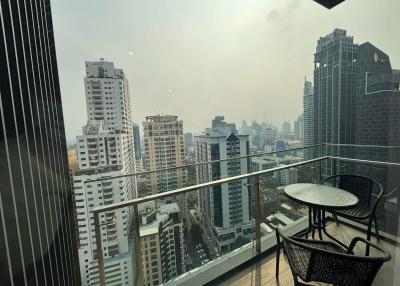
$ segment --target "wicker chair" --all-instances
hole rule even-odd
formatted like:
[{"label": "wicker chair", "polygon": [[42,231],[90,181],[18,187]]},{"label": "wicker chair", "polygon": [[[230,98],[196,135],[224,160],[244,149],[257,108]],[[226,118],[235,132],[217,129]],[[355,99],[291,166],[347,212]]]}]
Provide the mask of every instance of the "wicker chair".
[{"label": "wicker chair", "polygon": [[[277,243],[276,270],[276,278],[279,279],[279,267],[280,249],[284,248],[284,253],[291,269],[295,285],[308,285],[300,282],[297,278],[301,278],[305,282],[309,282],[313,281],[327,283],[344,286],[362,286],[371,285],[378,271],[383,263],[390,260],[391,256],[387,251],[375,245],[363,238],[357,237],[353,238],[349,247],[347,250],[335,243],[330,241],[312,240],[296,237],[286,237],[276,228]],[[355,246],[359,241],[380,251],[383,255],[374,257],[368,256],[360,256],[354,255],[353,250]]]},{"label": "wicker chair", "polygon": [[370,240],[371,237],[372,223],[374,223],[376,237],[379,241],[379,233],[376,214],[376,208],[383,195],[383,186],[378,182],[369,178],[357,175],[348,175],[342,174],[329,177],[322,181],[322,184],[328,184],[350,192],[356,196],[359,200],[359,203],[354,208],[347,210],[333,211],[331,212],[337,221],[337,215],[351,220],[363,223],[367,223],[368,228],[367,233],[367,240]]}]

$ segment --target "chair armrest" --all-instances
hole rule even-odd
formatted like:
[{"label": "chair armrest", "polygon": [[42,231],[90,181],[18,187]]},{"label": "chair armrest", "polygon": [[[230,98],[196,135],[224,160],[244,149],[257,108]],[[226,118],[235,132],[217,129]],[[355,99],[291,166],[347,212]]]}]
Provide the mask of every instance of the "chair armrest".
[{"label": "chair armrest", "polygon": [[389,197],[399,190],[400,190],[400,186],[398,186],[391,191],[391,192],[386,194],[382,196],[382,198],[386,198]]},{"label": "chair armrest", "polygon": [[382,184],[374,180],[375,184],[379,187],[379,193],[375,195],[376,198],[374,202],[373,203],[372,207],[370,209],[370,213],[373,214],[374,214],[378,204],[383,197],[384,192]]},{"label": "chair armrest", "polygon": [[382,257],[384,261],[388,261],[391,259],[391,255],[389,252],[382,248],[372,243],[364,238],[358,237],[354,237],[351,242],[348,248],[347,253],[348,254],[352,254],[354,248],[357,243],[357,242],[361,242],[368,246],[369,246],[378,250],[382,253],[383,253],[383,257]]}]

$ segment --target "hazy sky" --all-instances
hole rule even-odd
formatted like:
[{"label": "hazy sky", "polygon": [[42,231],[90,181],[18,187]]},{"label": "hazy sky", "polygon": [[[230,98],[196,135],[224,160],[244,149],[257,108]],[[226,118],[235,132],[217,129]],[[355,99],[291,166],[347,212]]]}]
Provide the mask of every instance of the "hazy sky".
[{"label": "hazy sky", "polygon": [[393,67],[400,68],[399,0],[348,0],[333,10],[328,10],[309,0],[101,0],[52,0],[54,26],[67,138],[71,140],[81,132],[81,128],[86,122],[86,112],[83,79],[85,70],[84,61],[104,58],[115,63],[116,67],[124,69],[130,84],[131,103],[133,108],[133,120],[141,124],[145,116],[159,113],[174,114],[183,119],[185,131],[198,132],[209,126],[214,115],[225,115],[226,120],[239,123],[243,120],[267,120],[279,125],[285,120],[293,121],[302,111],[302,92],[304,76],[312,80],[313,56],[317,39],[333,31],[335,27],[346,29],[358,44],[368,40],[389,55]]}]

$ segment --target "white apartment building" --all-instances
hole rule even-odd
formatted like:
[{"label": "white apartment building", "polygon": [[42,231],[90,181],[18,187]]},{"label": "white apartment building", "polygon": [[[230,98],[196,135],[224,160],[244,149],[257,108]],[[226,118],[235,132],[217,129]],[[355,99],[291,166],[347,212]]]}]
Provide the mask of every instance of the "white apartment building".
[{"label": "white apartment building", "polygon": [[[118,176],[134,173],[135,165],[131,113],[129,99],[128,83],[121,69],[114,69],[113,63],[101,60],[97,62],[86,62],[86,72],[85,83],[88,123],[82,129],[82,135],[77,136],[77,148],[78,169],[73,178],[74,192],[78,230],[78,250],[82,285],[99,285],[99,279],[97,260],[97,242],[95,237],[93,211],[95,207],[119,202],[136,197],[136,187],[135,180],[131,177],[114,178]],[[107,212],[101,215],[101,232],[103,252],[105,264],[105,276],[107,285],[131,285],[135,275],[134,270],[135,257],[131,229],[132,214],[127,208],[115,211]]]},{"label": "white apartment building", "polygon": [[102,120],[104,123],[104,129],[117,130],[121,132],[132,132],[132,122],[130,101],[129,92],[129,85],[122,69],[114,68],[114,63],[102,60],[94,62],[86,62],[86,76],[84,80],[85,88],[87,113],[88,117],[88,121],[97,120]]},{"label": "white apartment building", "polygon": [[169,203],[165,203],[159,202],[155,204],[157,205],[141,207],[139,211],[142,219],[140,229],[140,235],[141,243],[144,286],[149,286],[158,285],[170,280],[184,272],[185,263],[183,241],[183,231],[182,222],[179,216],[180,210],[177,202]]},{"label": "white apartment building", "polygon": [[[214,186],[207,189],[199,190],[199,207],[201,215],[201,225],[203,228],[203,234],[211,239],[211,245],[215,252],[221,253],[225,253],[232,250],[235,242],[239,237],[250,238],[253,232],[252,227],[249,205],[250,197],[246,179],[240,181]],[[207,128],[203,135],[195,137],[196,155],[197,162],[203,162],[219,160],[247,155],[249,151],[249,142],[248,135],[243,135],[233,134],[231,127],[223,127]],[[233,160],[199,166],[197,171],[198,183],[206,182],[216,180],[222,178],[248,173],[248,166],[247,159],[241,159],[239,160]]]},{"label": "white apartment building", "polygon": [[[155,116],[147,116],[143,123],[145,158],[144,164],[146,170],[155,170],[172,168],[184,165],[184,160],[185,156],[184,149],[183,126],[183,121],[178,119],[178,117],[173,115],[157,115]],[[177,189],[183,187],[186,179],[186,173],[182,168],[150,173],[148,177],[148,190],[154,193],[158,193]],[[181,210],[182,218],[185,219],[187,214],[185,194],[177,197],[178,203]]]}]

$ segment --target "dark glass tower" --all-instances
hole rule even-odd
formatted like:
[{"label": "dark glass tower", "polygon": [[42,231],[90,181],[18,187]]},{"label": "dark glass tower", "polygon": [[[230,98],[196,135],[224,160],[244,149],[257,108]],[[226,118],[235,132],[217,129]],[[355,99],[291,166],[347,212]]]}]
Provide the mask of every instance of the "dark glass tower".
[{"label": "dark glass tower", "polygon": [[135,159],[137,160],[141,160],[141,149],[140,138],[139,125],[137,124],[133,124],[133,137],[134,141],[135,155]]},{"label": "dark glass tower", "polygon": [[77,266],[73,218],[63,118],[50,5],[49,0],[18,0],[12,1],[0,0],[0,182],[0,285],[76,285],[78,276],[75,270]]},{"label": "dark glass tower", "polygon": [[[387,146],[378,148],[370,148],[364,147],[355,149],[355,154],[356,158],[379,161],[397,162],[400,157],[400,148],[391,146],[400,146],[400,73],[392,69],[389,56],[379,49],[370,43],[366,42],[358,47],[357,82],[356,127],[356,144],[363,145],[372,145]],[[376,179],[382,184],[385,192],[388,193],[399,185],[400,169],[395,167],[379,165],[369,166],[362,165],[356,166],[355,173]],[[389,208],[386,202],[383,206],[378,208],[378,221],[381,227],[384,231],[395,235],[399,235],[399,208]],[[400,201],[400,195],[391,199]]]},{"label": "dark glass tower", "polygon": [[356,57],[357,45],[353,43],[353,38],[346,35],[346,30],[335,29],[332,33],[319,39],[317,44],[315,56],[314,81],[314,144],[331,143],[350,144],[354,143],[355,116],[356,78]]}]

